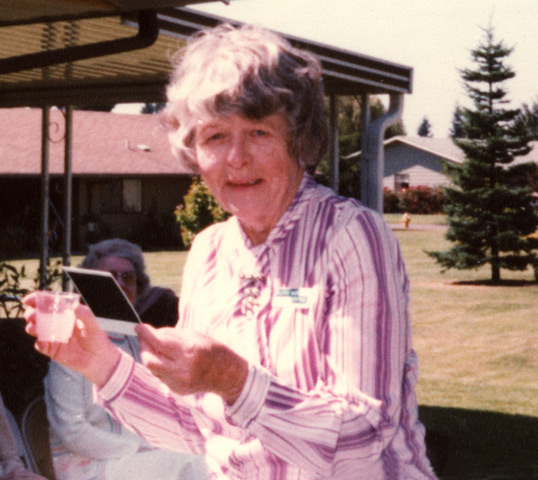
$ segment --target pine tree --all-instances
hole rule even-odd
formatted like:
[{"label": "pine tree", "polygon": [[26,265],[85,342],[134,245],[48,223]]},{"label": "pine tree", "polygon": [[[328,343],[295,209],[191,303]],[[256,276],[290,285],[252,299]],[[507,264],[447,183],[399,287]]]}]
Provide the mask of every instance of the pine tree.
[{"label": "pine tree", "polygon": [[523,104],[521,111],[516,120],[517,126],[525,130],[531,139],[538,140],[538,100],[535,100],[530,108],[528,104]]},{"label": "pine tree", "polygon": [[446,189],[447,209],[449,227],[446,238],[456,244],[445,252],[427,252],[445,268],[471,269],[490,264],[491,268],[491,279],[494,284],[500,282],[500,269],[523,270],[533,265],[538,269],[538,258],[534,249],[538,248],[538,240],[528,237],[538,227],[538,215],[532,205],[527,173],[535,169],[535,164],[529,163],[512,165],[515,157],[527,154],[530,150],[526,133],[515,124],[520,109],[507,109],[502,107],[508,102],[504,82],[514,77],[516,73],[505,64],[505,59],[513,51],[494,39],[492,26],[484,30],[485,38],[471,54],[476,69],[464,69],[460,73],[474,108],[462,108],[461,113],[461,125],[464,138],[454,138],[455,143],[465,152],[466,160],[460,165],[449,167],[448,173],[454,186]]},{"label": "pine tree", "polygon": [[433,135],[431,132],[431,125],[427,117],[423,117],[423,119],[417,131],[418,136],[425,137],[432,137]]},{"label": "pine tree", "polygon": [[460,138],[464,137],[464,133],[462,124],[463,122],[463,112],[462,108],[458,104],[455,108],[453,115],[452,124],[450,132],[450,138]]}]

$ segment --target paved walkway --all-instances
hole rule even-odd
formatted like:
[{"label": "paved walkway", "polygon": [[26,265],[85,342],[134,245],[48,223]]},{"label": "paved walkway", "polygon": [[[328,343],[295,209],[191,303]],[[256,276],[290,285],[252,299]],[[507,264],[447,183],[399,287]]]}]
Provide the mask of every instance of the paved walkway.
[{"label": "paved walkway", "polygon": [[[447,225],[435,224],[418,224],[411,222],[407,230],[446,230],[448,228]],[[388,225],[390,225],[393,230],[406,230],[403,223],[392,223]]]}]

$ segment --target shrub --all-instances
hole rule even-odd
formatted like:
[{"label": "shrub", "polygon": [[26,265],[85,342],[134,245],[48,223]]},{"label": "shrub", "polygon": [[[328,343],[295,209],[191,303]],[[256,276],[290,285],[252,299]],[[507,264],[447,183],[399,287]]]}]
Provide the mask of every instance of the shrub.
[{"label": "shrub", "polygon": [[384,203],[384,212],[389,213],[401,213],[405,212],[419,214],[435,214],[443,212],[444,204],[444,194],[442,189],[438,187],[417,186],[401,190],[400,192],[396,192],[384,187],[383,205]]},{"label": "shrub", "polygon": [[184,205],[178,205],[175,211],[176,219],[180,225],[182,239],[186,248],[190,247],[196,234],[211,224],[219,222],[228,218],[230,214],[222,209],[215,200],[201,179],[195,177],[184,200]]},{"label": "shrub", "polygon": [[[3,262],[0,265],[0,318],[16,318],[22,315],[24,308],[22,304],[22,297],[39,288],[39,271],[33,281],[33,288],[26,288],[20,283],[28,278],[26,274],[24,265],[19,269],[9,263]],[[45,284],[43,288],[48,289],[52,289],[56,286],[60,286],[62,278],[61,261],[57,259],[53,265],[50,264],[50,259],[48,259],[46,269]]]},{"label": "shrub", "polygon": [[400,199],[402,211],[406,211],[410,213],[425,214],[429,214],[442,213],[444,202],[444,194],[440,188],[434,188],[423,186],[417,186],[415,187],[411,187],[401,192]]},{"label": "shrub", "polygon": [[400,201],[399,197],[397,193],[391,190],[384,186],[383,195],[383,211],[386,213],[401,213],[400,206]]}]

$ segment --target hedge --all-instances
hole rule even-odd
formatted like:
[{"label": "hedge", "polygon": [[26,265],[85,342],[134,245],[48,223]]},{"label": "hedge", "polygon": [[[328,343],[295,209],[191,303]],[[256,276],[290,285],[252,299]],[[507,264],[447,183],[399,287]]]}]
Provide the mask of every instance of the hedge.
[{"label": "hedge", "polygon": [[432,214],[443,213],[445,198],[442,188],[438,187],[416,186],[396,192],[384,187],[383,198],[384,213],[401,213],[406,212],[420,214]]}]

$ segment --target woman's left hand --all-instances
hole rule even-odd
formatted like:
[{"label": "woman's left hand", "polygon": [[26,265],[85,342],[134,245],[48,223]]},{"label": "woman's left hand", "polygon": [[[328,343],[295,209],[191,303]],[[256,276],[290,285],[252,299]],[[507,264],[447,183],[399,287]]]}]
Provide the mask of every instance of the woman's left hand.
[{"label": "woman's left hand", "polygon": [[230,405],[236,401],[245,383],[248,372],[248,362],[225,345],[214,340],[210,337],[188,330],[168,327],[157,329],[145,323],[137,327],[137,332],[140,345],[143,364],[157,377],[173,391],[181,395],[196,393],[212,392],[218,394]]}]

